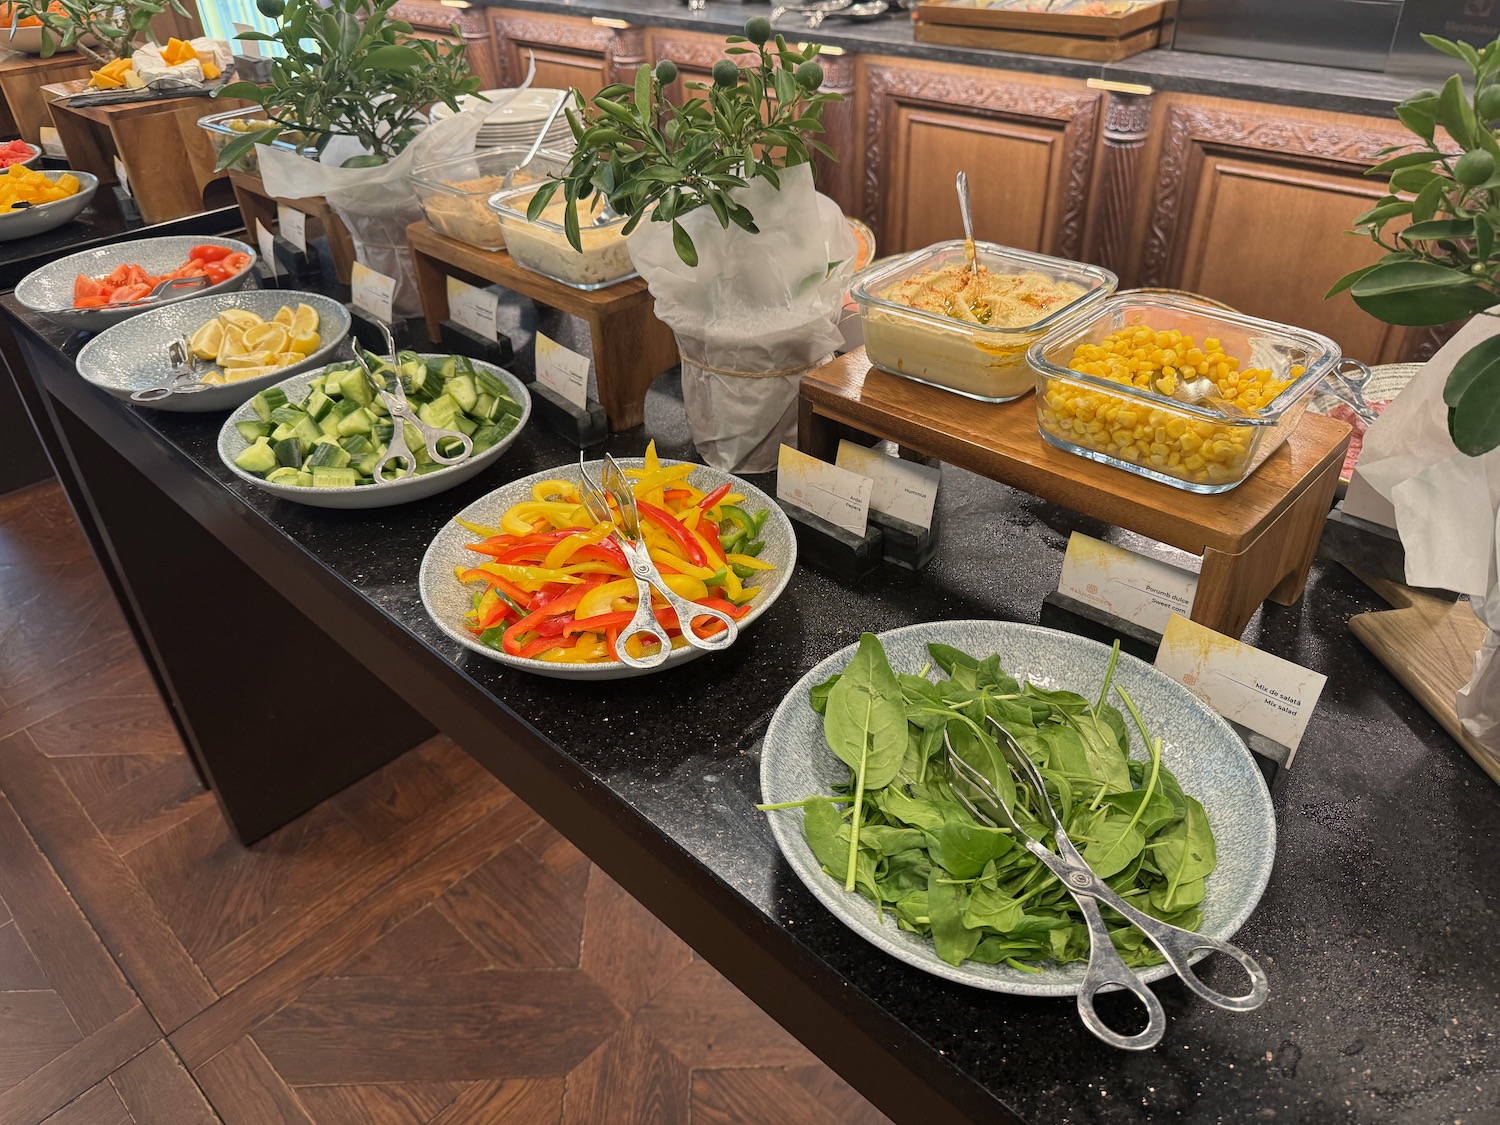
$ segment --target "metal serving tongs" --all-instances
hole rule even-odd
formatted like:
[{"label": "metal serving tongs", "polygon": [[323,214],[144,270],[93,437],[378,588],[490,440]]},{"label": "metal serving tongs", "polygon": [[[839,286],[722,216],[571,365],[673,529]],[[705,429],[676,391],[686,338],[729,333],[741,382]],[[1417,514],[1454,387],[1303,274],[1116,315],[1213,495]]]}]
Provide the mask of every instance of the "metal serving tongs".
[{"label": "metal serving tongs", "polygon": [[[389,385],[374,373],[364,359],[357,340],[353,345],[354,358],[363,370],[373,389],[389,413],[393,426],[393,432],[385,453],[373,467],[372,478],[377,485],[391,483],[411,477],[416,471],[416,461],[405,437],[405,428],[408,423],[418,431],[430,459],[440,465],[449,466],[458,464],[472,455],[473,441],[463,433],[431,426],[422,420],[411,408],[398,370]],[[399,367],[394,339],[387,324],[377,322],[383,334],[392,366]],[[442,454],[438,447],[438,442],[449,439],[459,441],[461,452],[451,456]],[[387,478],[384,470],[398,461],[401,465],[395,477]]]},{"label": "metal serving tongs", "polygon": [[[617,635],[615,648],[620,661],[634,668],[652,668],[664,662],[671,651],[671,640],[655,615],[652,592],[658,593],[676,613],[682,635],[691,646],[708,651],[718,651],[733,645],[738,633],[738,624],[728,613],[692,602],[669,588],[650,556],[648,546],[643,542],[635,498],[625,475],[609,454],[604,455],[601,486],[590,475],[580,454],[580,497],[593,520],[612,525],[611,536],[621,548],[637,585],[637,606],[633,620]],[[638,657],[631,655],[627,641],[634,636],[650,636],[659,642],[655,652]],[[694,621],[705,617],[724,623],[725,629],[709,637],[699,637],[692,627]],[[609,499],[613,500],[617,513],[611,510]]]},{"label": "metal serving tongs", "polygon": [[[1055,854],[1025,830],[982,772],[958,754],[945,734],[944,741],[948,765],[954,776],[967,782],[988,808],[996,810],[1022,845],[1052,871],[1079,906],[1089,930],[1091,941],[1090,961],[1077,999],[1080,1016],[1088,1030],[1107,1044],[1121,1049],[1144,1050],[1156,1046],[1164,1035],[1166,1020],[1160,1000],[1125,963],[1112,943],[1099,907],[1101,902],[1128,919],[1160,951],[1175,974],[1196,995],[1214,1005],[1234,1012],[1258,1009],[1269,993],[1268,977],[1253,958],[1230,943],[1167,924],[1133,907],[1093,872],[1070,839],[1049,798],[1039,769],[1005,727],[990,719],[998,747],[1011,768],[1033,789],[1052,827],[1057,850]],[[1199,948],[1221,952],[1235,959],[1248,974],[1252,986],[1246,995],[1231,996],[1216,992],[1201,981],[1187,962],[1190,955]],[[1125,1035],[1108,1028],[1094,1008],[1095,994],[1111,986],[1126,989],[1139,999],[1148,1012],[1148,1027],[1134,1035]],[[980,822],[997,827],[995,820],[965,793],[962,786],[954,786],[954,794]]]},{"label": "metal serving tongs", "polygon": [[166,382],[158,386],[139,389],[131,393],[130,400],[138,402],[152,402],[178,394],[194,393],[208,389],[216,384],[204,382],[198,370],[187,339],[180,338],[168,344],[168,358],[172,368]]}]

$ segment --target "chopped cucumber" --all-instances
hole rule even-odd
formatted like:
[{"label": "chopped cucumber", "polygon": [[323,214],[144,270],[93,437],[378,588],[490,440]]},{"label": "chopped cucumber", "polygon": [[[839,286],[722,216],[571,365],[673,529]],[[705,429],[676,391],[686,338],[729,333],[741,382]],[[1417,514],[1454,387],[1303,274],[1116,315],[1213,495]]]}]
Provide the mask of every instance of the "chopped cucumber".
[{"label": "chopped cucumber", "polygon": [[372,447],[370,440],[365,434],[355,433],[339,439],[340,446],[350,453],[351,457],[358,457],[368,452]]},{"label": "chopped cucumber", "polygon": [[293,405],[288,404],[273,409],[270,420],[275,423],[289,423],[293,424],[308,416],[306,411]]},{"label": "chopped cucumber", "polygon": [[479,388],[485,392],[498,398],[507,396],[507,386],[502,380],[484,369],[475,369],[474,377]]},{"label": "chopped cucumber", "polygon": [[258,393],[252,400],[252,406],[260,420],[267,423],[271,422],[274,410],[287,404],[286,394],[280,388],[272,387]]},{"label": "chopped cucumber", "polygon": [[340,438],[352,434],[368,434],[371,430],[374,419],[368,411],[361,408],[343,418],[338,425],[338,431]]},{"label": "chopped cucumber", "polygon": [[359,482],[359,475],[353,468],[335,468],[318,466],[312,470],[313,488],[332,488],[355,487]]},{"label": "chopped cucumber", "polygon": [[332,410],[317,424],[320,434],[332,438],[337,438],[339,424],[343,418]]},{"label": "chopped cucumber", "polygon": [[353,400],[362,406],[370,403],[373,397],[373,393],[363,371],[356,368],[344,372],[340,378],[340,387],[344,398]]},{"label": "chopped cucumber", "polygon": [[351,459],[350,454],[335,442],[328,439],[323,439],[313,447],[305,467],[312,469],[329,467],[340,468],[347,466]]},{"label": "chopped cucumber", "polygon": [[292,435],[300,440],[304,446],[309,447],[318,441],[323,435],[319,425],[308,416],[295,425]]},{"label": "chopped cucumber", "polygon": [[304,405],[306,412],[315,422],[321,421],[334,406],[333,399],[316,389],[311,391]]},{"label": "chopped cucumber", "polygon": [[291,486],[297,486],[303,474],[295,467],[282,466],[275,469],[266,475],[265,479],[270,483]]},{"label": "chopped cucumber", "polygon": [[466,375],[461,375],[448,380],[444,387],[444,393],[452,397],[463,411],[470,411],[474,409],[478,400],[478,392],[473,377]]},{"label": "chopped cucumber", "polygon": [[273,443],[276,459],[279,466],[286,468],[299,469],[304,459],[303,444],[299,438],[294,436]]},{"label": "chopped cucumber", "polygon": [[255,443],[249,446],[235,458],[235,464],[246,472],[264,474],[279,467],[275,452],[267,438],[259,438]]},{"label": "chopped cucumber", "polygon": [[445,394],[418,408],[418,416],[429,425],[441,429],[452,428],[451,423],[460,412],[460,405],[452,396]]},{"label": "chopped cucumber", "polygon": [[242,421],[236,423],[236,429],[247,442],[253,444],[258,437],[269,437],[272,427],[268,422],[253,421]]}]

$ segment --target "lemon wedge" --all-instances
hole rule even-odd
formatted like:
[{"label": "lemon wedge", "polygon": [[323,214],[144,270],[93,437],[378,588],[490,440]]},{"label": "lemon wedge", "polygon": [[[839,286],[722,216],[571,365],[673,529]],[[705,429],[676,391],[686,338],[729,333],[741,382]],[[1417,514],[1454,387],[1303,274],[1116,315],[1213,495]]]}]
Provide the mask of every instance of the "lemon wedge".
[{"label": "lemon wedge", "polygon": [[224,327],[221,321],[216,318],[205,323],[194,332],[189,342],[190,350],[195,357],[204,360],[215,360],[223,340]]},{"label": "lemon wedge", "polygon": [[255,313],[242,309],[232,308],[224,310],[219,314],[219,318],[227,325],[231,325],[243,329],[253,328],[261,325],[265,322]]},{"label": "lemon wedge", "polygon": [[244,336],[245,345],[249,350],[257,352],[279,353],[288,350],[289,330],[284,326],[273,322],[259,324],[253,327],[247,327]]},{"label": "lemon wedge", "polygon": [[254,367],[267,366],[271,364],[275,353],[261,349],[242,354],[228,357],[223,361],[223,366],[227,369],[240,369]]},{"label": "lemon wedge", "polygon": [[229,358],[245,355],[249,351],[244,341],[244,330],[232,325],[223,327],[221,341],[215,357],[216,361],[222,366]]},{"label": "lemon wedge", "polygon": [[291,350],[299,353],[304,357],[311,354],[318,349],[321,344],[321,338],[318,332],[313,331],[304,336],[295,336],[290,343]]},{"label": "lemon wedge", "polygon": [[254,378],[281,370],[280,366],[262,365],[253,367],[232,368],[225,373],[225,382],[234,382]]},{"label": "lemon wedge", "polygon": [[282,306],[277,312],[272,319],[272,323],[280,324],[289,327],[293,324],[294,313],[290,306]]},{"label": "lemon wedge", "polygon": [[317,312],[313,307],[300,303],[296,310],[289,328],[293,338],[304,338],[316,334],[320,327],[320,320]]}]

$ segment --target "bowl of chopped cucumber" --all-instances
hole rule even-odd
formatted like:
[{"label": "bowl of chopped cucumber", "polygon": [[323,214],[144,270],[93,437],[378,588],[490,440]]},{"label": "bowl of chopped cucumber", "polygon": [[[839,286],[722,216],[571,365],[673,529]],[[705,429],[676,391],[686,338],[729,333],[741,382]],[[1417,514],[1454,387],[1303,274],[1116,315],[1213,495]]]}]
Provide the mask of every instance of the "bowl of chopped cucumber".
[{"label": "bowl of chopped cucumber", "polygon": [[[398,466],[385,468],[385,479],[377,481],[373,475],[395,432],[393,419],[359,366],[350,360],[294,376],[261,391],[230,415],[220,432],[218,446],[221,459],[236,476],[283,499],[319,507],[358,509],[390,506],[426,498],[469,479],[499,458],[525,425],[532,409],[529,393],[516,377],[500,367],[465,357],[401,352],[394,363],[367,355],[374,373],[387,380],[399,376],[410,407],[428,427],[467,434],[473,446],[472,453],[458,464],[442,465],[431,459],[419,431],[408,423],[404,435],[416,462],[413,474],[392,480]],[[441,439],[437,447],[443,456],[455,456],[463,447],[454,439]]]}]

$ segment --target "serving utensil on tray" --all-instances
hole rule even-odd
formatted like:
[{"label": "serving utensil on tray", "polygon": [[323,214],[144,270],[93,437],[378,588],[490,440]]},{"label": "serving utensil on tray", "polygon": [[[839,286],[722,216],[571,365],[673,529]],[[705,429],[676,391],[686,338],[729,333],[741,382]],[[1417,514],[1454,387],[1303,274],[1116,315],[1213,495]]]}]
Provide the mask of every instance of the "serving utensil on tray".
[{"label": "serving utensil on tray", "polygon": [[132,392],[129,399],[138,402],[147,402],[159,400],[175,394],[189,394],[209,389],[213,384],[203,382],[196,370],[196,366],[186,338],[179,338],[168,343],[168,357],[172,371],[166,383],[155,387],[145,388]]},{"label": "serving utensil on tray", "polygon": [[[603,459],[602,484],[591,477],[580,453],[579,474],[579,493],[591,517],[598,523],[611,524],[611,537],[622,549],[637,587],[637,606],[633,620],[622,629],[616,640],[617,659],[634,668],[650,668],[664,662],[671,651],[671,639],[657,618],[653,603],[653,592],[658,593],[676,613],[682,635],[690,645],[711,652],[729,647],[737,638],[738,624],[728,613],[684,599],[668,586],[652,560],[642,537],[635,498],[623,471],[608,453]],[[628,642],[634,636],[652,637],[659,642],[656,651],[637,657],[630,653]],[[721,622],[726,628],[707,637],[699,637],[692,626],[694,621],[706,618]],[[614,512],[609,501],[614,500]]]},{"label": "serving utensil on tray", "polygon": [[[959,755],[944,732],[946,760],[954,776],[966,782],[972,794],[959,785],[952,789],[957,798],[979,822],[997,828],[996,816],[1014,833],[1014,837],[1055,875],[1082,911],[1092,941],[1087,971],[1077,999],[1080,1016],[1088,1030],[1107,1044],[1121,1049],[1146,1050],[1160,1043],[1166,1023],[1161,1002],[1125,963],[1112,943],[1099,907],[1102,902],[1134,924],[1161,953],[1173,971],[1198,997],[1229,1011],[1250,1011],[1262,1005],[1270,991],[1267,977],[1256,961],[1233,944],[1167,924],[1133,907],[1094,873],[1070,839],[1049,797],[1039,769],[1009,731],[992,719],[988,722],[1005,763],[1033,790],[1051,828],[1058,851],[1053,852],[1027,832],[981,770]],[[1188,963],[1189,956],[1199,948],[1222,952],[1239,962],[1251,981],[1250,991],[1240,997],[1219,993],[1202,982]],[[1128,1036],[1109,1028],[1095,1011],[1095,994],[1107,988],[1126,988],[1144,1005],[1149,1017],[1145,1030]]]},{"label": "serving utensil on tray", "polygon": [[[385,453],[375,464],[371,475],[377,486],[405,479],[415,474],[417,464],[406,439],[405,428],[409,424],[419,432],[429,458],[440,465],[451,466],[466,460],[473,454],[473,440],[461,432],[433,427],[424,421],[412,410],[397,370],[389,385],[372,371],[355,342],[354,358],[363,370],[375,393],[389,413],[394,428]],[[397,367],[397,351],[389,326],[377,321],[385,340],[392,366]],[[439,442],[450,439],[458,442],[461,448],[459,453],[447,456],[440,451]],[[396,476],[387,477],[384,470],[395,465]]]}]

